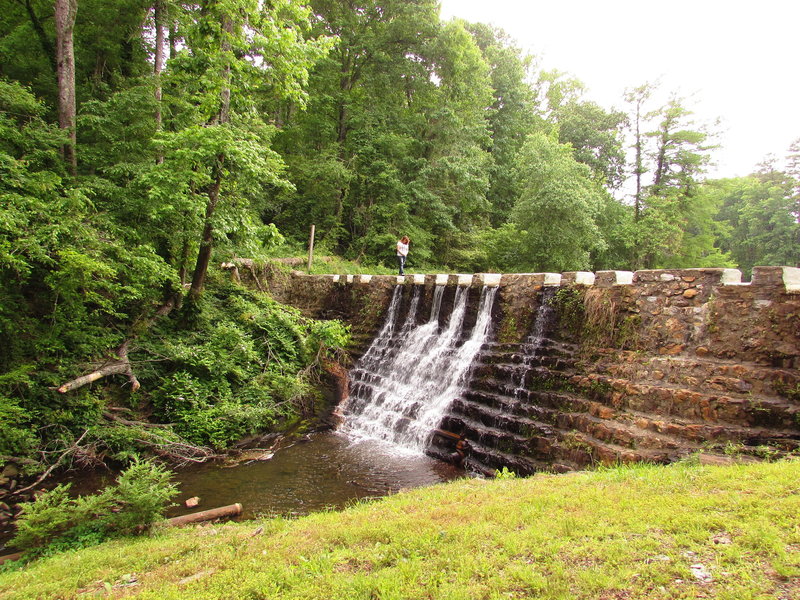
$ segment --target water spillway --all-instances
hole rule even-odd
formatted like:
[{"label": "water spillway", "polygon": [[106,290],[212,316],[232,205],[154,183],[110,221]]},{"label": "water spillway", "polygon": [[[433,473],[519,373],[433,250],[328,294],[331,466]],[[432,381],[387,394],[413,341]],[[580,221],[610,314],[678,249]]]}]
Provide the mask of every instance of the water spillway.
[{"label": "water spillway", "polygon": [[[754,267],[751,282],[743,282],[739,271],[728,269],[692,269],[486,275],[326,276],[263,274],[274,296],[314,317],[345,319],[354,332],[350,353],[355,362],[342,393],[345,430],[356,438],[377,438],[443,458],[454,460],[455,440],[467,441],[464,463],[475,470],[489,473],[504,466],[520,474],[579,469],[588,465],[635,461],[670,462],[694,453],[769,456],[800,452],[800,269],[789,267]],[[430,436],[435,428],[450,434]]]},{"label": "water spillway", "polygon": [[401,313],[402,285],[394,288],[384,323],[378,334],[350,373],[350,394],[342,410],[344,421],[339,429],[356,439],[364,438],[386,440],[410,450],[424,451],[451,402],[463,392],[475,357],[485,342],[490,330],[492,309],[497,288],[485,287],[481,290],[474,324],[469,327],[466,320],[470,288],[463,286],[455,287],[450,314],[442,314],[443,297],[446,289],[444,285],[434,287],[430,313],[422,322],[418,322],[421,286],[414,286],[403,322],[398,323]]}]

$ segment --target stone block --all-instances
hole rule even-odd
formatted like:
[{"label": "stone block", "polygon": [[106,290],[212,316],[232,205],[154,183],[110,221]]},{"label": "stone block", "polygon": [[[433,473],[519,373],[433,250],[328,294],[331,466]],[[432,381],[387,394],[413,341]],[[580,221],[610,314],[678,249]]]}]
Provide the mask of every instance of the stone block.
[{"label": "stone block", "polygon": [[632,285],[634,273],[630,271],[622,271],[610,270],[608,271],[600,271],[596,273],[595,284],[597,287],[606,288],[619,285]]},{"label": "stone block", "polygon": [[472,284],[473,280],[473,274],[451,274],[448,278],[448,284],[463,287],[468,287]]},{"label": "stone block", "polygon": [[475,275],[476,283],[482,286],[489,287],[497,287],[501,284],[502,274],[498,273],[481,273]]},{"label": "stone block", "polygon": [[788,293],[800,293],[800,268],[790,267],[771,267],[757,266],[753,268],[752,285],[760,287],[782,287]]},{"label": "stone block", "polygon": [[566,272],[561,274],[561,278],[560,285],[571,285],[569,284],[589,286],[594,285],[596,277],[594,273],[581,271],[574,272]]}]

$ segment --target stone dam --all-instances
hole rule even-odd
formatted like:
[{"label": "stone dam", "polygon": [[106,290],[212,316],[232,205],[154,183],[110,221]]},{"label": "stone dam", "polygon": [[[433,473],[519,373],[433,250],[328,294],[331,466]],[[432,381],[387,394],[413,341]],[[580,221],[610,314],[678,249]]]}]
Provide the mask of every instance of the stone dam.
[{"label": "stone dam", "polygon": [[353,338],[348,382],[342,387],[341,409],[347,430],[412,446],[439,458],[462,461],[470,470],[486,473],[505,467],[521,475],[544,471],[566,472],[597,464],[642,461],[666,464],[694,454],[709,462],[728,456],[757,459],[800,452],[800,268],[755,267],[750,282],[743,282],[741,272],[733,269],[700,269],[511,274],[372,276],[307,275],[270,265],[258,267],[249,262],[247,270],[228,264],[233,276],[316,318],[342,320],[350,325]]}]

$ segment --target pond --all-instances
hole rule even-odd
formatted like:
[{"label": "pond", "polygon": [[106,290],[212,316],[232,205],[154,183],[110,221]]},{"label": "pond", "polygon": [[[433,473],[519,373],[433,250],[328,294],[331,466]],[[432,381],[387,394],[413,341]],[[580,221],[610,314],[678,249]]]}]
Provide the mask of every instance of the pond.
[{"label": "pond", "polygon": [[[243,504],[243,517],[282,515],[301,515],[328,508],[340,509],[357,500],[388,495],[403,489],[425,486],[465,476],[464,470],[420,454],[407,452],[388,443],[373,441],[354,442],[341,433],[324,432],[307,435],[277,450],[269,460],[256,460],[230,467],[208,464],[181,470],[175,473],[181,492],[177,499],[181,507],[170,510],[170,516],[237,503]],[[195,509],[184,509],[183,502],[194,495],[200,498],[200,506]]]}]

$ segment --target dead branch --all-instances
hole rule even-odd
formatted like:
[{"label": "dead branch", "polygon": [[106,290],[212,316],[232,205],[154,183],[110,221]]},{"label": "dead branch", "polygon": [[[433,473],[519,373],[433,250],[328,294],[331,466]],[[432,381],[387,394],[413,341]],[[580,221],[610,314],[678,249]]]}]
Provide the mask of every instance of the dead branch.
[{"label": "dead branch", "polygon": [[161,424],[130,420],[118,416],[106,411],[101,414],[106,419],[128,426],[137,426],[145,428],[168,428],[172,426],[172,424]]},{"label": "dead branch", "polygon": [[23,488],[18,489],[13,492],[13,495],[18,496],[28,491],[41,484],[60,464],[68,455],[79,449],[80,443],[87,434],[89,430],[87,428],[76,441],[65,450],[62,453],[54,463],[32,484]]},{"label": "dead branch", "polygon": [[108,376],[117,374],[121,374],[126,376],[131,384],[132,391],[136,391],[140,388],[140,384],[131,367],[127,354],[129,341],[127,339],[116,351],[117,359],[86,375],[81,376],[60,386],[57,391],[62,394],[73,390]]},{"label": "dead branch", "polygon": [[37,461],[29,458],[22,457],[18,457],[0,454],[0,460],[13,463],[20,465],[36,465],[41,464]]},{"label": "dead branch", "polygon": [[150,328],[157,319],[168,314],[174,308],[176,301],[174,296],[159,307],[152,318],[146,320],[134,326],[134,333],[115,350],[116,359],[104,364],[92,372],[74,379],[61,385],[57,390],[61,395],[111,375],[125,375],[130,383],[132,392],[137,391],[141,386],[133,371],[128,356],[129,345],[139,334]]},{"label": "dead branch", "polygon": [[147,440],[136,437],[135,441],[158,456],[165,459],[171,463],[178,467],[191,463],[200,464],[221,456],[207,448],[179,442],[161,439],[157,441],[153,439]]}]

